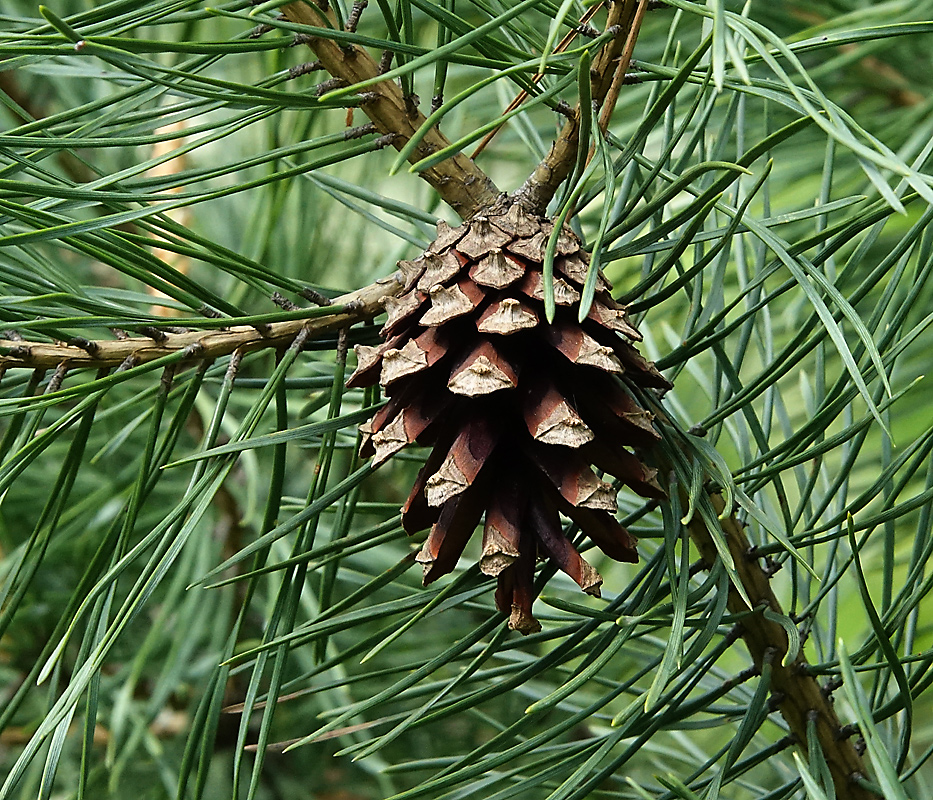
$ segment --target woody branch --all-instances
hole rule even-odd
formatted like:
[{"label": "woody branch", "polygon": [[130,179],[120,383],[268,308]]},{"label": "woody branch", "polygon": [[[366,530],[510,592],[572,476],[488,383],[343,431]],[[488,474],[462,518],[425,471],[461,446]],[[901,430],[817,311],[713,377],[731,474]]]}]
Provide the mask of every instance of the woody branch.
[{"label": "woody branch", "polygon": [[[610,4],[606,30],[614,32],[613,39],[595,56],[590,73],[591,95],[594,106],[600,109],[599,122],[601,128],[605,130],[630,63],[633,47],[650,0],[616,0]],[[514,200],[533,213],[543,213],[559,187],[570,176],[579,147],[582,116],[591,113],[590,108],[581,108],[579,103],[568,118],[549,152],[517,192],[512,196]]]},{"label": "woody branch", "polygon": [[95,341],[77,340],[67,343],[50,343],[12,339],[0,339],[0,369],[20,367],[31,368],[52,368],[63,364],[69,368],[116,367],[128,361],[134,364],[144,364],[166,356],[187,352],[185,360],[196,361],[215,359],[232,353],[287,346],[301,331],[306,331],[309,338],[314,338],[372,318],[382,312],[385,299],[396,294],[401,287],[400,273],[396,272],[387,278],[354,292],[336,298],[323,315],[319,308],[309,312],[309,317],[258,325],[238,325],[216,330],[165,334],[153,329],[150,336]]},{"label": "woody branch", "polygon": [[[468,156],[459,153],[419,173],[462,218],[468,218],[480,209],[492,205],[501,193],[492,181]],[[400,151],[425,121],[425,117],[410,100],[404,97],[401,89],[395,81],[385,80],[366,87],[366,101],[360,107],[382,134],[392,136],[392,145]],[[353,44],[339,44],[332,40],[309,34],[301,38],[313,52],[325,70],[333,77],[350,86],[379,77],[379,64],[362,48]],[[280,10],[289,21],[320,29],[322,25],[336,26],[336,19],[325,0],[312,3],[297,2],[286,5]],[[434,126],[421,140],[408,160],[414,163],[450,145],[450,141]]]},{"label": "woody branch", "polygon": [[[751,603],[753,613],[742,618],[740,634],[759,673],[769,666],[772,703],[780,712],[799,746],[807,751],[808,728],[814,731],[833,781],[837,800],[877,800],[877,796],[865,787],[866,769],[852,739],[841,726],[830,696],[810,673],[802,648],[784,663],[789,649],[788,636],[783,627],[764,613],[769,610],[778,614],[784,613],[771,585],[744,532],[744,526],[733,514],[721,520],[721,527],[742,586]],[[692,540],[706,563],[712,565],[719,557],[711,532],[697,514],[688,526]],[[733,584],[729,590],[727,605],[732,614],[751,610]],[[726,505],[720,493],[712,493],[709,497],[718,516]]]}]

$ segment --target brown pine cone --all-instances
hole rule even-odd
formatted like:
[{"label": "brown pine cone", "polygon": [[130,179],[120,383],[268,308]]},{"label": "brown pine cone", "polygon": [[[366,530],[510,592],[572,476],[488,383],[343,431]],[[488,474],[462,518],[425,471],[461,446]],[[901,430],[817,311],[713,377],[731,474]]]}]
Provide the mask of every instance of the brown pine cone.
[{"label": "brown pine cone", "polygon": [[480,570],[498,577],[496,605],[510,616],[510,627],[525,634],[541,629],[531,612],[536,558],[549,557],[586,592],[598,596],[602,579],[564,535],[559,515],[569,517],[610,559],[637,562],[636,539],[615,520],[616,489],[598,478],[591,466],[614,476],[643,497],[663,497],[654,472],[625,447],[646,448],[658,439],[650,414],[641,408],[625,385],[666,390],[671,385],[630,343],[642,339],[609,293],[610,285],[600,273],[596,296],[587,318],[579,324],[578,305],[589,262],[577,238],[566,228],[559,236],[554,267],[556,315],[553,325],[545,322],[542,264],[553,224],[530,215],[515,204],[487,210],[455,229],[439,222],[437,239],[418,260],[399,262],[405,288],[401,297],[389,299],[381,346],[357,346],[358,366],[347,386],[382,385],[389,401],[365,426],[362,453],[380,463],[411,442],[433,447],[403,509],[403,525],[409,534],[431,528],[417,560],[424,566],[424,585],[453,570],[468,540],[485,513]]}]

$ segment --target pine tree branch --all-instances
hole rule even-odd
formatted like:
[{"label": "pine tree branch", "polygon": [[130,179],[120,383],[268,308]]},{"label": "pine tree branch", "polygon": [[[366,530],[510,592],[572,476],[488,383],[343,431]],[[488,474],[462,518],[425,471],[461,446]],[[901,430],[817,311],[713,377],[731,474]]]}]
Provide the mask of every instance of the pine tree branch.
[{"label": "pine tree branch", "polygon": [[[600,126],[607,124],[629,65],[634,44],[650,0],[615,0],[610,7],[606,30],[616,29],[616,36],[596,55],[591,68],[591,95],[594,106],[601,109]],[[569,176],[576,160],[582,116],[590,113],[590,109],[583,109],[578,105],[570,115],[549,152],[522,186],[513,196],[514,200],[533,213],[542,214],[559,187]]]},{"label": "pine tree branch", "polygon": [[[488,176],[465,154],[459,153],[419,173],[464,220],[495,202],[501,193]],[[405,98],[397,82],[386,80],[367,87],[367,101],[360,107],[381,133],[394,135],[392,145],[400,151],[427,119],[416,107],[416,98]],[[307,37],[305,41],[329,74],[350,86],[380,75],[380,67],[365,50],[355,45],[341,45],[331,40],[318,37]],[[327,0],[320,0],[316,4],[319,10],[304,2],[291,3],[280,9],[290,22],[319,27],[325,20],[332,26],[336,25],[333,13],[326,12]],[[435,126],[424,136],[409,157],[409,162],[414,163],[450,145],[450,141]]]},{"label": "pine tree branch", "polygon": [[[776,705],[800,744],[806,750],[808,725],[812,720],[822,752],[830,771],[838,800],[870,800],[875,797],[857,781],[867,773],[852,741],[844,736],[829,696],[809,673],[806,660],[800,652],[786,665],[781,664],[790,644],[784,627],[764,615],[764,609],[783,614],[764,570],[754,558],[740,522],[733,515],[721,523],[741,583],[756,611],[742,620],[742,636],[757,668],[771,663],[771,686]],[[53,368],[65,364],[68,368],[116,367],[130,359],[139,364],[186,351],[186,360],[199,361],[240,352],[287,345],[304,329],[311,337],[337,330],[381,313],[385,299],[401,291],[400,275],[395,275],[335,300],[335,308],[325,316],[272,323],[260,327],[240,325],[226,329],[66,344],[0,340],[0,370],[12,367]],[[600,110],[600,123],[607,121],[623,81],[648,0],[615,0],[610,7],[607,29],[616,29],[616,35],[595,57],[591,72],[592,99]],[[466,156],[460,153],[419,174],[465,219],[494,204],[501,195],[490,179]],[[575,109],[548,154],[513,198],[533,213],[542,213],[575,164],[582,116],[591,109]],[[392,145],[401,150],[426,119],[394,81],[386,80],[367,87],[367,101],[360,107],[382,134],[394,136]],[[380,67],[366,51],[355,45],[343,45],[321,37],[307,37],[306,42],[330,76],[351,85],[378,77]],[[314,7],[297,1],[282,8],[289,21],[318,28],[326,20],[334,26],[334,15],[325,15],[326,2],[321,0]],[[697,516],[688,527],[702,558],[712,564],[718,555],[711,533]],[[414,163],[450,144],[436,128],[427,133],[409,158]],[[748,606],[734,586],[729,589],[728,608],[735,613],[748,611]],[[715,493],[710,497],[717,512],[724,510],[723,499]]]},{"label": "pine tree branch", "polygon": [[[581,30],[590,29],[589,22],[601,8],[601,3],[588,9],[580,19],[580,25],[567,33],[553,50],[555,54],[565,51],[581,32]],[[481,154],[492,140],[505,126],[507,122],[502,122],[494,128],[485,136],[474,150],[471,157],[475,159]],[[527,90],[522,90],[505,109],[503,113],[507,114],[518,108],[529,99],[530,95]],[[544,73],[536,73],[531,80],[535,86],[544,78]]]},{"label": "pine tree branch", "polygon": [[11,368],[53,368],[63,364],[70,369],[81,368],[117,367],[128,360],[134,364],[142,364],[187,350],[190,356],[184,359],[190,362],[214,359],[238,351],[245,352],[288,345],[302,329],[307,330],[310,339],[374,317],[383,311],[383,303],[387,297],[397,294],[401,287],[401,274],[397,272],[384,279],[358,290],[335,299],[325,316],[316,308],[314,318],[298,319],[270,323],[262,326],[239,325],[219,330],[163,333],[154,330],[152,336],[109,340],[76,340],[70,343],[51,343],[6,339],[0,340],[0,370]]},{"label": "pine tree branch", "polygon": [[[837,800],[877,800],[876,796],[857,781],[868,776],[865,767],[850,737],[845,736],[828,692],[824,692],[809,670],[801,648],[797,655],[785,665],[783,660],[788,651],[788,635],[781,625],[765,616],[764,610],[769,609],[778,614],[783,614],[782,608],[770,585],[768,576],[755,557],[742,525],[734,515],[723,519],[721,525],[741,583],[757,612],[743,617],[741,635],[759,671],[767,661],[771,666],[771,691],[774,702],[796,738],[798,745],[807,753],[808,721],[813,720],[820,747],[832,777]],[[715,563],[718,555],[713,539],[703,520],[697,514],[688,526],[691,536],[701,555],[708,564]],[[748,612],[748,606],[734,585],[729,587],[728,608],[733,613]],[[718,516],[726,506],[720,494],[714,493],[709,495]]]}]

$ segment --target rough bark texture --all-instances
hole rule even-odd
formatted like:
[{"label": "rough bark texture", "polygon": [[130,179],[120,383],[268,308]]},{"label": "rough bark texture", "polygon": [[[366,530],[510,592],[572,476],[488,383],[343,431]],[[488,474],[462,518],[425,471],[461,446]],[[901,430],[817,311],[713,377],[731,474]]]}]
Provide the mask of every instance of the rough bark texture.
[{"label": "rough bark texture", "polygon": [[[468,218],[481,208],[491,205],[500,194],[494,183],[465,155],[461,153],[419,173],[462,218]],[[397,82],[386,80],[365,88],[370,98],[360,107],[382,134],[394,134],[392,145],[400,151],[427,118],[412,104],[407,102]],[[355,45],[343,46],[327,39],[311,37],[306,42],[330,75],[351,85],[379,76],[379,66],[365,50]],[[321,28],[325,12],[316,10],[302,1],[282,6],[282,13],[292,22]],[[449,140],[434,127],[421,140],[409,159],[413,163],[427,157],[450,144]],[[335,25],[333,14],[326,14],[331,24]]]},{"label": "rough bark texture", "polygon": [[[638,30],[648,4],[647,0],[617,0],[610,5],[606,30],[615,29],[616,34],[610,43],[601,49],[594,59],[591,69],[591,95],[594,106],[601,109],[600,122],[604,127],[615,103],[615,97],[627,71]],[[582,114],[590,114],[590,109],[581,109],[579,104],[569,117],[547,155],[512,198],[516,202],[532,213],[543,213],[558,188],[570,176],[580,144],[579,137]]]},{"label": "rough bark texture", "polygon": [[240,325],[218,330],[157,334],[154,330],[153,337],[130,337],[125,339],[89,341],[69,344],[0,339],[0,369],[15,367],[38,368],[53,368],[63,364],[69,369],[80,368],[118,367],[128,360],[135,364],[142,364],[187,350],[190,361],[218,358],[236,351],[247,352],[268,347],[280,347],[288,345],[302,329],[306,329],[311,337],[345,328],[357,322],[370,319],[382,312],[385,299],[397,293],[401,286],[401,275],[397,272],[383,280],[334,300],[334,313],[323,316],[272,323],[262,326]]},{"label": "rough bark texture", "polygon": [[[752,548],[744,533],[743,526],[733,515],[721,522],[740,581],[757,612],[742,620],[742,637],[756,666],[761,669],[767,658],[771,664],[771,692],[775,703],[805,754],[807,747],[807,728],[809,719],[814,719],[819,743],[831,774],[838,800],[876,800],[877,796],[859,784],[856,779],[866,776],[865,768],[851,738],[842,735],[842,729],[831,700],[808,670],[803,648],[792,661],[783,666],[782,661],[788,650],[788,636],[781,625],[766,618],[762,612],[766,607],[783,615],[781,606],[759,561],[750,555]],[[706,563],[713,564],[719,558],[711,534],[697,515],[689,525],[692,539]],[[732,613],[746,612],[749,608],[733,585],[728,597],[728,608]],[[717,514],[724,510],[724,502],[720,495],[714,494],[710,496]]]}]

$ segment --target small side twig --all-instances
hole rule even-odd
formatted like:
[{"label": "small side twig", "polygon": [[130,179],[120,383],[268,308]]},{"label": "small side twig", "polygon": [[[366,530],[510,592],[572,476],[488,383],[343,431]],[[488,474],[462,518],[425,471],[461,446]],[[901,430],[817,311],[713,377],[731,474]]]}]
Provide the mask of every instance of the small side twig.
[{"label": "small side twig", "polygon": [[324,69],[324,68],[320,61],[314,61],[312,62],[307,62],[291,67],[288,71],[288,79],[292,80],[302,76],[308,74]]},{"label": "small side twig", "polygon": [[[611,114],[629,65],[632,50],[649,0],[617,0],[610,8],[606,27],[607,31],[615,29],[618,33],[598,52],[591,69],[591,95],[594,105],[600,109],[600,126]],[[563,127],[547,155],[512,198],[532,213],[542,214],[559,187],[569,176],[576,162],[582,115],[590,113],[589,109],[581,109],[578,105]]]},{"label": "small side twig", "polygon": [[236,325],[220,330],[167,333],[155,328],[146,328],[146,336],[91,341],[83,338],[66,343],[53,343],[0,339],[0,370],[11,368],[47,369],[68,370],[95,367],[117,367],[124,369],[182,352],[186,361],[199,361],[213,359],[238,351],[243,353],[259,349],[288,346],[303,329],[309,337],[316,337],[373,317],[381,313],[385,299],[398,293],[402,286],[400,273],[395,273],[385,279],[331,301],[312,293],[326,305],[333,304],[341,308],[330,315],[264,324],[259,328],[254,325]]},{"label": "small side twig", "polygon": [[368,5],[368,0],[355,0],[355,1],[345,23],[345,30],[349,32],[356,32],[359,22],[363,12]]},{"label": "small side twig", "polygon": [[[598,35],[598,31],[588,23],[601,8],[601,4],[597,4],[586,11],[580,21],[580,25],[568,32],[555,47],[553,53],[559,53],[565,51],[573,41],[577,35],[589,36]],[[473,152],[471,157],[475,159],[487,146],[503,127],[505,123],[502,123],[489,132],[480,142]],[[506,114],[521,106],[530,96],[527,90],[523,90],[513,99],[504,112]],[[532,78],[533,85],[539,83],[544,77],[544,73],[536,73]],[[573,111],[565,101],[560,101],[558,111],[563,114],[560,105],[566,106],[568,111]]]}]

